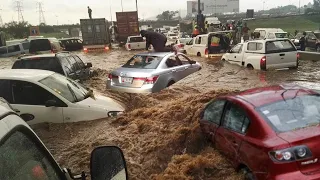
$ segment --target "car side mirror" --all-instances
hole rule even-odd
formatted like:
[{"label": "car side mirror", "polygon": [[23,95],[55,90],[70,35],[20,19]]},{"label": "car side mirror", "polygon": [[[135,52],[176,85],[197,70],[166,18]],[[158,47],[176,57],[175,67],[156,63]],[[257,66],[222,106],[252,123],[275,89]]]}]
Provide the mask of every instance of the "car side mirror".
[{"label": "car side mirror", "polygon": [[191,60],[190,63],[191,64],[196,64],[196,61]]},{"label": "car side mirror", "polygon": [[92,67],[92,63],[87,63],[86,66],[87,68],[91,68]]},{"label": "car side mirror", "polygon": [[48,100],[47,102],[46,100],[45,106],[48,107],[56,107],[57,105],[57,104],[56,100]]},{"label": "car side mirror", "polygon": [[90,167],[91,179],[94,180],[109,180],[113,179],[126,180],[128,179],[128,176],[126,164],[122,150],[118,147],[114,146],[103,146],[94,149],[91,154]]}]

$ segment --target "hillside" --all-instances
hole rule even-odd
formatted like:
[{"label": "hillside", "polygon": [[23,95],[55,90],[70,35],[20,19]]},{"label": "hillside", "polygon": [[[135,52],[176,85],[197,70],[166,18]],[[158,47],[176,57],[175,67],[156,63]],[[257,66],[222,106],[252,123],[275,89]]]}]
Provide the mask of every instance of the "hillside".
[{"label": "hillside", "polygon": [[314,30],[319,29],[320,25],[320,15],[304,15],[302,16],[296,16],[284,17],[274,18],[258,19],[251,21],[247,22],[250,29],[261,28],[281,28],[285,31],[292,33],[296,30],[302,31],[309,30]]}]

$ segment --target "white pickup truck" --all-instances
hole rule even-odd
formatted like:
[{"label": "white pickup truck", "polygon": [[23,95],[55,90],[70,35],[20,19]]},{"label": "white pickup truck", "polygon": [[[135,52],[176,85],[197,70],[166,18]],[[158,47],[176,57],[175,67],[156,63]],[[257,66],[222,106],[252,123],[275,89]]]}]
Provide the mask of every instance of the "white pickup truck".
[{"label": "white pickup truck", "polygon": [[288,39],[268,39],[266,40],[259,40],[249,41],[242,43],[240,43],[235,46],[227,53],[222,56],[221,60],[225,61],[252,69],[265,70],[270,69],[293,68],[298,68],[299,54],[296,48],[292,42]]}]

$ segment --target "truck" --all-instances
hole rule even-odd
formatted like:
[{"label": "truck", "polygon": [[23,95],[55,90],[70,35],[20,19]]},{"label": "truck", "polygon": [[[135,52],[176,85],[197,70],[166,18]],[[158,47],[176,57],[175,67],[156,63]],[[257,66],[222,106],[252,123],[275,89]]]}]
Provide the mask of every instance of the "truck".
[{"label": "truck", "polygon": [[96,18],[94,19],[80,19],[80,25],[82,34],[83,44],[83,48],[84,52],[95,51],[102,51],[100,50],[108,51],[111,46],[111,40],[109,30],[109,25],[108,21],[104,18]]},{"label": "truck", "polygon": [[136,36],[140,34],[139,31],[139,26],[138,15],[137,11],[130,11],[126,12],[116,12],[117,25],[118,33],[117,41],[118,41],[120,45],[124,45],[126,41],[129,36]]}]

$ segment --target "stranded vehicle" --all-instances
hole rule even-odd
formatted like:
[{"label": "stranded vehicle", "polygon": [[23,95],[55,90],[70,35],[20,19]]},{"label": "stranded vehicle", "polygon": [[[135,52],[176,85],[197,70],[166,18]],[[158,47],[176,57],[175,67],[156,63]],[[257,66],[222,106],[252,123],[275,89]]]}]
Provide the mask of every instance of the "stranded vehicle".
[{"label": "stranded vehicle", "polygon": [[320,94],[312,90],[295,85],[286,84],[247,90],[239,93],[218,97],[207,105],[201,114],[200,126],[202,130],[207,137],[215,146],[222,153],[230,160],[233,167],[244,172],[246,179],[287,179],[293,180],[320,179],[320,165],[319,161],[320,151],[319,147],[320,129]]},{"label": "stranded vehicle", "polygon": [[265,70],[269,69],[294,68],[298,68],[299,58],[299,54],[294,44],[288,39],[277,39],[275,40],[269,39],[265,40],[260,40],[248,41],[244,43],[240,43],[235,46],[227,53],[222,56],[221,60],[225,61],[252,69]]},{"label": "stranded vehicle", "polygon": [[[1,157],[0,166],[0,180],[36,179],[65,180],[85,180],[87,175],[83,172],[79,175],[74,175],[70,169],[61,168],[44,144],[30,127],[26,123],[29,117],[28,115],[21,115],[21,117],[14,113],[10,106],[4,99],[0,98],[0,159]],[[90,161],[90,174],[92,180],[102,180],[119,179],[124,180],[128,179],[127,169],[122,150],[120,148],[113,146],[105,146],[101,147],[97,147],[92,151]]]},{"label": "stranded vehicle", "polygon": [[160,53],[144,53],[138,54],[132,57],[126,64],[110,73],[107,80],[107,88],[110,88],[112,90],[125,92],[132,93],[149,93],[158,92],[168,87],[191,74],[200,70],[202,66],[196,62],[191,60],[182,53],[159,52]]},{"label": "stranded vehicle", "polygon": [[125,45],[126,50],[136,50],[145,49],[146,47],[146,42],[144,38],[140,36],[129,36],[127,39],[127,41]]}]

